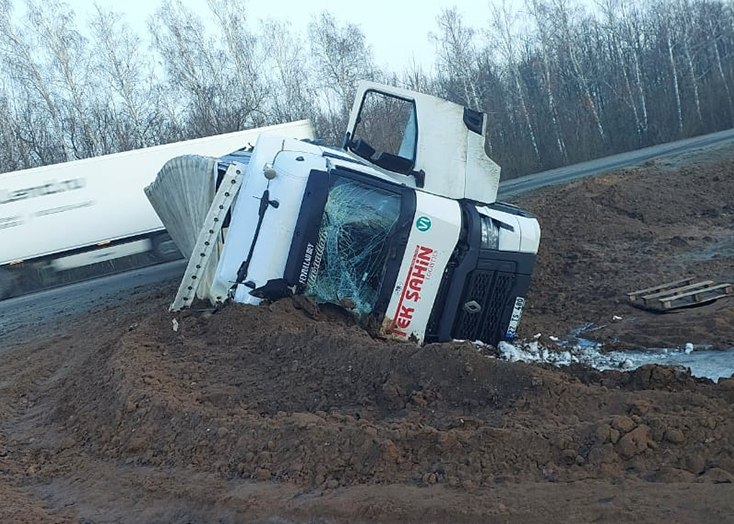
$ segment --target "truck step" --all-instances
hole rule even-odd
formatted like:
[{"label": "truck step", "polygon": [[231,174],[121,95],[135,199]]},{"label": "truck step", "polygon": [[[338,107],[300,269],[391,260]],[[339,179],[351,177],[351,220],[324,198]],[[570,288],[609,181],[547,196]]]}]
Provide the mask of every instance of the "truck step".
[{"label": "truck step", "polygon": [[730,283],[717,283],[711,280],[696,281],[692,277],[628,293],[627,295],[632,305],[644,309],[664,312],[680,308],[701,305],[734,294],[734,286]]},{"label": "truck step", "polygon": [[178,311],[184,307],[190,306],[195,298],[201,277],[205,270],[212,254],[214,248],[217,244],[224,220],[241,186],[244,175],[239,165],[233,165],[228,168],[214,197],[197,239],[196,243],[188,262],[185,273],[175,298],[169,308],[170,311]]}]

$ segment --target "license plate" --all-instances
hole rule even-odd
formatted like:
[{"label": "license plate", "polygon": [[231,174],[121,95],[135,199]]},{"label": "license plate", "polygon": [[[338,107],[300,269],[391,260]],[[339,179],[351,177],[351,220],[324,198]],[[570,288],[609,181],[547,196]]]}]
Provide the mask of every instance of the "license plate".
[{"label": "license plate", "polygon": [[525,304],[525,297],[516,297],[512,313],[506,334],[506,338],[514,338],[521,318],[523,309]]}]

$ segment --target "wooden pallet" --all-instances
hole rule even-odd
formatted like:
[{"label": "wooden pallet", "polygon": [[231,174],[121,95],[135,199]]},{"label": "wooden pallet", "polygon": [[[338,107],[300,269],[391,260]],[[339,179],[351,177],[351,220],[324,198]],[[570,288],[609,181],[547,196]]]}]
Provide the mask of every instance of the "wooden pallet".
[{"label": "wooden pallet", "polygon": [[717,283],[711,280],[698,281],[688,278],[632,292],[627,295],[632,304],[643,309],[649,309],[663,312],[675,309],[700,305],[734,294],[734,285],[727,283]]}]

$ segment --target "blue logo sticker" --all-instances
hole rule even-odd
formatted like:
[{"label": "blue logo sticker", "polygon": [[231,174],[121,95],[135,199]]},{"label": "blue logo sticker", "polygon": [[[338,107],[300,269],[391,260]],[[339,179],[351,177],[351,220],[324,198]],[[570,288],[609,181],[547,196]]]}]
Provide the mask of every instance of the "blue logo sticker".
[{"label": "blue logo sticker", "polygon": [[428,231],[431,227],[431,220],[429,217],[425,216],[420,216],[416,221],[416,227],[419,231],[423,232]]}]

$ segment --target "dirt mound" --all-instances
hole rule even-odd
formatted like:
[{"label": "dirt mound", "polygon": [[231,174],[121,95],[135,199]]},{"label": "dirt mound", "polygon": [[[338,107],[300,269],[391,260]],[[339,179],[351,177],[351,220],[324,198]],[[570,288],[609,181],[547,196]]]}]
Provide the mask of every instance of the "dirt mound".
[{"label": "dirt mound", "polygon": [[671,368],[649,366],[631,373],[591,373],[582,366],[561,371],[505,362],[470,344],[437,344],[424,347],[374,340],[343,317],[340,321],[315,319],[287,299],[266,307],[231,305],[216,313],[190,313],[177,317],[159,313],[143,320],[102,352],[94,352],[84,364],[85,375],[73,374],[61,385],[62,395],[49,422],[65,426],[66,437],[58,444],[62,450],[78,447],[93,456],[140,466],[195,467],[230,478],[273,480],[321,488],[388,483],[427,484],[444,483],[466,489],[509,482],[564,481],[614,476],[658,480],[672,474],[691,481],[716,468],[717,478],[734,479],[734,434],[733,391]]},{"label": "dirt mound", "polygon": [[[227,476],[238,475],[320,485],[419,481],[425,474],[454,479],[465,460],[464,447],[482,446],[476,422],[496,419],[533,384],[532,368],[490,359],[469,344],[451,344],[422,347],[373,340],[359,328],[332,321],[314,320],[287,300],[266,307],[229,306],[216,314],[190,314],[177,319],[178,331],[172,330],[172,318],[163,313],[144,320],[104,353],[95,353],[85,365],[95,378],[70,376],[53,422],[75,419],[68,427],[75,442],[88,441],[84,450],[109,458],[131,460],[138,464],[207,465]],[[481,454],[474,457],[473,481],[482,481]]]}]

